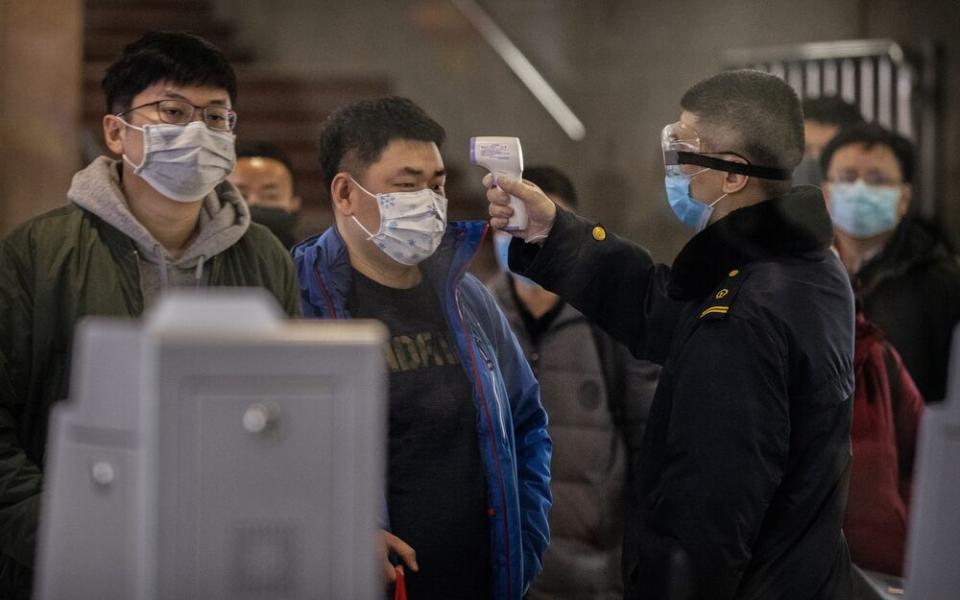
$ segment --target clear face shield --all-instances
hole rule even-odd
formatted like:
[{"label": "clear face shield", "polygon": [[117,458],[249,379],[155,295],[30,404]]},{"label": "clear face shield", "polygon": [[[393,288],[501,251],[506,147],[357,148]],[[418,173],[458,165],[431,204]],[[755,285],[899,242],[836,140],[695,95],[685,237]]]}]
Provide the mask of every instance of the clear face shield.
[{"label": "clear face shield", "polygon": [[663,154],[665,170],[668,177],[683,176],[689,178],[706,170],[711,169],[765,179],[786,180],[792,178],[792,170],[774,167],[758,166],[754,164],[725,160],[715,155],[733,155],[747,160],[734,151],[703,152],[700,137],[696,130],[681,121],[667,125],[661,132],[661,146]]},{"label": "clear face shield", "polygon": [[682,164],[677,161],[677,152],[682,152],[694,154],[699,154],[701,150],[701,141],[697,131],[679,120],[678,122],[666,125],[661,132],[661,148],[663,153],[666,176],[680,176],[691,177],[708,169],[692,164]]}]

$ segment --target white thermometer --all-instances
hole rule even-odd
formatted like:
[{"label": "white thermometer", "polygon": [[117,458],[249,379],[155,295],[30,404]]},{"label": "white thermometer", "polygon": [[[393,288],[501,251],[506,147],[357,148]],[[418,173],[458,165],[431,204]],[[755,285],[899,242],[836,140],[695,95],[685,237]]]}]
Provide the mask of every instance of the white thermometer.
[{"label": "white thermometer", "polygon": [[[470,159],[471,163],[484,167],[492,174],[495,183],[500,176],[519,181],[522,177],[523,167],[523,160],[520,140],[516,137],[486,136],[479,136],[470,138]],[[523,201],[511,195],[510,204],[514,211],[514,215],[510,219],[504,231],[518,231],[526,229],[528,222],[526,207]]]}]

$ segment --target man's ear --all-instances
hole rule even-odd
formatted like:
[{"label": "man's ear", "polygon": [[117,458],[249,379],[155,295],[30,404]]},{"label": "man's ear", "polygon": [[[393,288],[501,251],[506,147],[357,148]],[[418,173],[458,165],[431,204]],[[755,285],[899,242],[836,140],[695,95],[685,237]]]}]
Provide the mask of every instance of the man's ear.
[{"label": "man's ear", "polygon": [[912,200],[912,185],[907,183],[902,185],[902,190],[897,210],[898,217],[901,218],[907,214]]},{"label": "man's ear", "polygon": [[299,213],[302,207],[302,198],[298,195],[293,195],[290,200],[290,211],[293,215]]},{"label": "man's ear", "polygon": [[348,217],[355,214],[355,205],[353,197],[353,186],[351,178],[346,172],[341,172],[336,174],[331,182],[330,193],[334,210],[344,216]]},{"label": "man's ear", "polygon": [[[742,174],[724,172],[724,178],[721,190],[726,194],[731,194],[736,193],[744,189],[748,184],[750,177]],[[724,157],[727,161],[748,165],[746,160],[737,155],[731,155]]]},{"label": "man's ear", "polygon": [[742,174],[732,173],[726,172],[723,182],[722,191],[727,194],[730,194],[738,192],[744,189],[747,185],[750,177]]},{"label": "man's ear", "polygon": [[113,115],[107,114],[102,119],[102,124],[105,146],[112,152],[117,155],[123,155],[123,140],[125,127],[121,119]]}]

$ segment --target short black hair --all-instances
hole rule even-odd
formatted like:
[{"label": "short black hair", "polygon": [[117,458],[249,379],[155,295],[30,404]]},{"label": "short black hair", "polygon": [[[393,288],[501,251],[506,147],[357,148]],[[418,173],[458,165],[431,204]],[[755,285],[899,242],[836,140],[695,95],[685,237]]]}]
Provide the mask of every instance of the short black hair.
[{"label": "short black hair", "polygon": [[[712,139],[700,132],[701,138],[724,147],[715,150],[726,150],[740,154],[752,164],[791,170],[798,165],[804,153],[804,129],[800,101],[795,91],[779,77],[757,70],[742,69],[722,72],[699,82],[686,91],[680,102],[683,109],[695,114],[700,122],[711,128],[720,139]],[[781,193],[788,190],[790,182],[760,179],[769,193]]]},{"label": "short black hair", "polygon": [[815,98],[807,98],[803,100],[802,107],[804,120],[809,120],[828,125],[836,126],[841,128],[865,122],[861,112],[852,104],[837,96],[822,96]]},{"label": "short black hair", "polygon": [[133,98],[147,88],[158,82],[168,82],[178,85],[210,86],[225,89],[228,93],[232,103],[236,104],[237,88],[235,72],[223,53],[215,46],[203,38],[188,33],[159,31],[147,33],[124,48],[121,54],[107,69],[101,85],[106,98],[107,113],[118,113],[130,109]]},{"label": "short black hair", "polygon": [[820,163],[823,173],[827,173],[834,154],[840,149],[846,146],[856,144],[862,145],[868,150],[878,145],[886,146],[893,152],[899,164],[904,183],[909,183],[913,181],[915,166],[914,149],[913,145],[907,138],[876,123],[865,123],[841,129],[824,147],[820,156]]},{"label": "short black hair", "polygon": [[242,142],[237,142],[236,151],[236,155],[237,159],[246,158],[262,158],[275,160],[283,164],[290,173],[292,178],[294,171],[293,166],[288,156],[280,147],[273,143],[262,141],[256,141]]},{"label": "short black hair", "polygon": [[538,186],[544,193],[557,196],[575,210],[578,204],[578,198],[576,190],[571,180],[561,171],[555,167],[544,165],[537,165],[526,168],[523,173],[523,178]]},{"label": "short black hair", "polygon": [[356,177],[361,177],[360,172],[378,160],[384,148],[393,140],[410,140],[432,142],[440,149],[446,137],[445,129],[427,115],[423,109],[407,98],[393,96],[359,101],[339,108],[329,115],[322,124],[318,143],[321,174],[327,188],[339,171],[348,170]]}]

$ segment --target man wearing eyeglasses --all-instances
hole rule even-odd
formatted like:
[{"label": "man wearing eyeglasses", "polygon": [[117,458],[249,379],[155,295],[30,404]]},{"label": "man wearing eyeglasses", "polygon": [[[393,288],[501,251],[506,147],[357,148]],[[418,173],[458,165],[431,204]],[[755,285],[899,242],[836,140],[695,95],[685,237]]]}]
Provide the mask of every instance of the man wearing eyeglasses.
[{"label": "man wearing eyeglasses", "polygon": [[249,210],[232,184],[223,182],[235,163],[234,144],[236,81],[233,69],[219,50],[201,38],[181,33],[149,33],[130,45],[107,70],[103,83],[108,113],[102,120],[106,146],[120,158],[100,157],[75,175],[68,193],[68,205],[32,219],[0,242],[0,598],[20,599],[30,597],[48,414],[53,403],[67,397],[74,324],[86,315],[138,316],[170,287],[259,286],[271,292],[290,315],[299,313],[296,277],[291,260],[279,242],[263,226],[251,225]]},{"label": "man wearing eyeglasses", "polygon": [[851,598],[849,553],[841,529],[849,475],[854,315],[852,291],[843,266],[831,250],[832,225],[819,189],[812,186],[791,187],[790,176],[803,154],[803,123],[798,97],[782,79],[756,71],[728,71],[699,82],[682,96],[680,121],[664,128],[661,139],[666,168],[667,199],[676,216],[696,233],[670,266],[655,264],[645,250],[555,205],[537,187],[525,182],[486,179],[492,227],[503,228],[512,214],[508,193],[524,200],[530,221],[526,230],[515,233],[509,251],[509,269],[556,293],[642,357],[663,366],[644,437],[636,488],[640,508],[625,534],[624,567],[626,598],[738,600],[834,600]]},{"label": "man wearing eyeglasses", "polygon": [[844,129],[826,145],[821,156],[823,171],[828,175],[824,191],[835,227],[836,247],[845,266],[856,284],[866,317],[881,328],[898,351],[927,402],[938,402],[945,397],[948,361],[953,330],[960,318],[960,269],[955,256],[935,227],[923,221],[910,209],[915,168],[913,145],[909,140],[876,124],[865,124]]}]

